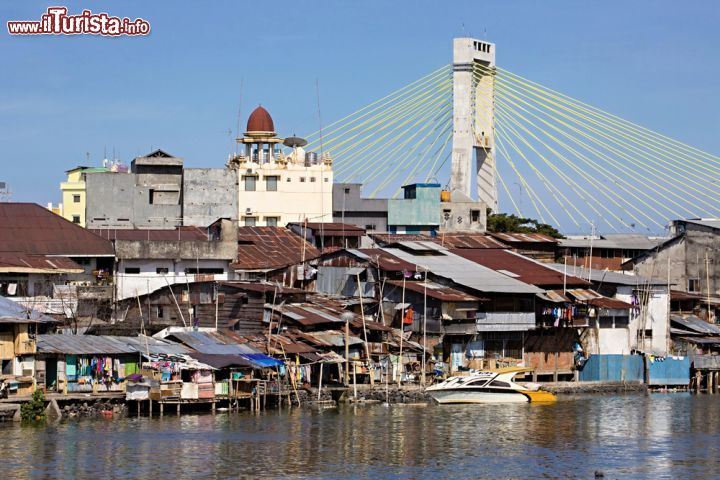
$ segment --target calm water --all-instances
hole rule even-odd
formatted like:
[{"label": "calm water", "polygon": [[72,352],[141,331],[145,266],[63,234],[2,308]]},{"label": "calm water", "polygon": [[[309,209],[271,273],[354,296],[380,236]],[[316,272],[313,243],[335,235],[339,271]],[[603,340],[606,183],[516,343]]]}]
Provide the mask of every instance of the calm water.
[{"label": "calm water", "polygon": [[601,470],[607,478],[720,478],[720,396],[692,396],[688,394],[592,396],[564,399],[553,405],[516,404],[479,406],[383,406],[349,407],[320,411],[301,409],[255,415],[248,413],[117,420],[87,420],[63,423],[43,429],[6,425],[0,426],[0,478],[201,478],[363,478],[384,479],[407,478],[593,478],[595,470]]}]

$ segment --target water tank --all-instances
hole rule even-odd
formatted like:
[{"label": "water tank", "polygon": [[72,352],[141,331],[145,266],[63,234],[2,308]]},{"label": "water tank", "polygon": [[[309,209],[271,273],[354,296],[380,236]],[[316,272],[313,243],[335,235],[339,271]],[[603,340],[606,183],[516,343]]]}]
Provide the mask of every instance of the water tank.
[{"label": "water tank", "polygon": [[441,202],[450,202],[451,200],[451,192],[447,190],[442,190],[440,193],[440,198]]},{"label": "water tank", "polygon": [[318,156],[316,152],[306,152],[305,157],[305,166],[317,165],[318,161]]}]

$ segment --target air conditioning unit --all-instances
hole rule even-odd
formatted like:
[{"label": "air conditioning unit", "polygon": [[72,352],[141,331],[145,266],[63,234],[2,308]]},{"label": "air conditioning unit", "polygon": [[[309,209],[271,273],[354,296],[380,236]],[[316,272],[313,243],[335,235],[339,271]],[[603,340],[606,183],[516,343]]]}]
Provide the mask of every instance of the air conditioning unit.
[{"label": "air conditioning unit", "polygon": [[246,215],[248,215],[252,214],[252,208],[246,208],[246,212],[245,210]]},{"label": "air conditioning unit", "polygon": [[246,170],[246,174],[253,174],[253,170],[250,168]]}]

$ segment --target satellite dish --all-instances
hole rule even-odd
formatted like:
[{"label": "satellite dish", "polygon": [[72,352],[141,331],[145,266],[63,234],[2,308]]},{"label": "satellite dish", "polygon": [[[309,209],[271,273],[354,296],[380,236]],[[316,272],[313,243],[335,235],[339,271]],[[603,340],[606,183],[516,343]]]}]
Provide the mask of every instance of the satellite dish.
[{"label": "satellite dish", "polygon": [[283,145],[287,146],[292,148],[303,147],[309,143],[304,139],[299,137],[293,136],[287,138],[283,141]]}]

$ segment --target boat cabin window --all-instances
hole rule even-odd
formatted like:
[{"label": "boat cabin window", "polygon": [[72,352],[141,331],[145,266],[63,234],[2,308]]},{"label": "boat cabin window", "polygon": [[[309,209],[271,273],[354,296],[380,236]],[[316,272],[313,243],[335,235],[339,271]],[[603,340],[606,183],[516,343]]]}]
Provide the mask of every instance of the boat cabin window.
[{"label": "boat cabin window", "polygon": [[487,383],[487,379],[481,379],[479,380],[475,380],[467,383],[468,387],[469,386],[479,387],[484,385]]},{"label": "boat cabin window", "polygon": [[510,384],[506,382],[495,380],[490,383],[490,386],[495,387],[500,387],[509,388],[510,386]]}]

